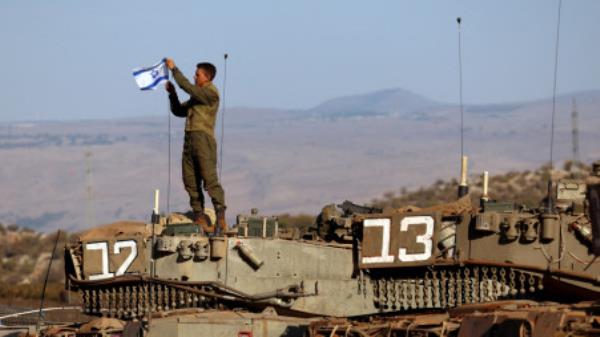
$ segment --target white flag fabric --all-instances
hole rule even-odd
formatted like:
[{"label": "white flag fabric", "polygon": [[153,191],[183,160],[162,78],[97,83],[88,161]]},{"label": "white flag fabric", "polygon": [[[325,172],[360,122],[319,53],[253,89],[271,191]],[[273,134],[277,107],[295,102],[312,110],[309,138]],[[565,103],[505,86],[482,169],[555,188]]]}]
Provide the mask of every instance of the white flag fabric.
[{"label": "white flag fabric", "polygon": [[169,73],[164,59],[158,63],[150,67],[138,68],[133,70],[133,75],[137,84],[141,90],[155,90],[158,85],[163,82],[169,80]]}]

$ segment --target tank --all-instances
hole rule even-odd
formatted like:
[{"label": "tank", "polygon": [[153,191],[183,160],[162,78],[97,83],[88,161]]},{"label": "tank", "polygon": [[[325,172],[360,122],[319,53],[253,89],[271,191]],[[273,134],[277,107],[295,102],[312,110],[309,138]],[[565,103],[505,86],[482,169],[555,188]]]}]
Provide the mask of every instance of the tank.
[{"label": "tank", "polygon": [[542,207],[530,208],[507,201],[491,200],[487,195],[487,181],[479,203],[473,203],[467,187],[461,184],[456,201],[427,208],[405,207],[394,209],[379,209],[357,205],[349,201],[325,206],[316,220],[315,228],[306,233],[279,226],[277,217],[260,215],[257,210],[237,216],[237,225],[220,236],[206,236],[187,218],[178,214],[163,216],[153,215],[151,223],[119,223],[93,230],[65,248],[66,287],[80,294],[83,313],[99,318],[83,327],[68,327],[69,334],[79,336],[366,336],[545,336],[559,332],[576,335],[598,335],[600,331],[600,217],[600,163],[596,163],[589,178],[552,181]]}]

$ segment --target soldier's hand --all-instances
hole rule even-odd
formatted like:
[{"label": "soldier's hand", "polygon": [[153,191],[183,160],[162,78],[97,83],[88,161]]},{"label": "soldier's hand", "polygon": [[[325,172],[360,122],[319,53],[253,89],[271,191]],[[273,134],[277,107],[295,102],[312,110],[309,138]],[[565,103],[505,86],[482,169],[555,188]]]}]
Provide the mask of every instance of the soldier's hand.
[{"label": "soldier's hand", "polygon": [[166,65],[168,69],[173,70],[171,69],[175,68],[175,64],[173,60],[170,58],[166,58]]},{"label": "soldier's hand", "polygon": [[165,87],[166,91],[170,93],[174,93],[175,91],[175,86],[171,83],[173,82],[167,81],[165,85]]}]

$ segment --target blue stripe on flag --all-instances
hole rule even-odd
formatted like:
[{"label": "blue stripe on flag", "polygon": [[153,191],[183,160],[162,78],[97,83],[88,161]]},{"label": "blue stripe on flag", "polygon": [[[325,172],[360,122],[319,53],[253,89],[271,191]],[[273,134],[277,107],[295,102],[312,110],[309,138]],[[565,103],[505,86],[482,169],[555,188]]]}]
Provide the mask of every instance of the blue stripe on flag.
[{"label": "blue stripe on flag", "polygon": [[133,76],[137,76],[139,74],[144,72],[151,71],[156,68],[157,68],[157,65],[155,65],[150,67],[144,68],[143,68],[136,70],[133,72]]},{"label": "blue stripe on flag", "polygon": [[168,80],[168,75],[164,75],[164,76],[159,77],[154,80],[154,82],[147,86],[139,89],[143,90],[148,90],[152,89],[162,80]]},{"label": "blue stripe on flag", "polygon": [[166,62],[166,58],[163,58],[161,61],[156,64],[152,66],[143,68],[137,69],[133,71],[133,75],[135,76],[143,72],[149,71],[153,70],[153,69],[163,65],[166,67],[166,66],[164,63]]}]

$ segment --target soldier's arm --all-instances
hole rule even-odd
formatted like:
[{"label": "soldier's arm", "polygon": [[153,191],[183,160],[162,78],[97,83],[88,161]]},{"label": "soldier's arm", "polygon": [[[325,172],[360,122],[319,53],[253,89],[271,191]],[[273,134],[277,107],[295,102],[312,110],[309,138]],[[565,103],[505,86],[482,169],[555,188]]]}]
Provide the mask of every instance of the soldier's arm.
[{"label": "soldier's arm", "polygon": [[176,92],[174,91],[169,93],[170,108],[172,113],[176,116],[179,117],[186,117],[187,115],[188,101],[187,101],[182,104],[179,100]]},{"label": "soldier's arm", "polygon": [[219,98],[218,93],[210,89],[206,86],[202,87],[198,87],[194,85],[181,73],[177,67],[172,68],[172,73],[175,80],[179,87],[187,93],[192,97],[198,101],[208,105],[212,105],[218,102]]}]

